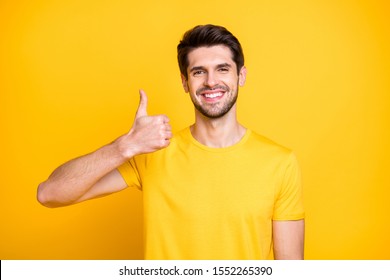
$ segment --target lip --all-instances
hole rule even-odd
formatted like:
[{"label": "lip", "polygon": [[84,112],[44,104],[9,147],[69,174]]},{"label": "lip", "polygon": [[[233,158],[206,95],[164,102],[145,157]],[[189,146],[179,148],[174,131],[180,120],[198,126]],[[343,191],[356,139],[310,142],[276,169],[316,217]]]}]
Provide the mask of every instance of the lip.
[{"label": "lip", "polygon": [[216,102],[223,98],[225,91],[219,89],[217,90],[206,90],[200,93],[200,95],[204,101],[209,102],[209,103]]}]

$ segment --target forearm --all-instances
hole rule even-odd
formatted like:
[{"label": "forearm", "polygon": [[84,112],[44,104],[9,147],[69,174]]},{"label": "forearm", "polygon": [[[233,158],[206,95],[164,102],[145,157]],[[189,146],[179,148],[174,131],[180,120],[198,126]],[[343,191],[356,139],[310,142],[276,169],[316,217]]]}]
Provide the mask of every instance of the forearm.
[{"label": "forearm", "polygon": [[169,124],[169,119],[164,115],[148,116],[146,111],[147,101],[147,95],[142,91],[140,91],[140,104],[138,108],[133,126],[128,133],[120,137],[113,142],[87,155],[71,160],[59,167],[51,174],[47,180],[39,185],[38,190],[37,198],[40,203],[48,207],[55,207],[68,205],[92,198],[98,197],[121,190],[126,187],[126,183],[121,176],[115,169],[127,160],[139,154],[150,153],[166,147],[170,144],[169,140],[172,136],[171,128]]},{"label": "forearm", "polygon": [[41,183],[38,188],[38,201],[48,207],[55,207],[69,205],[76,202],[81,197],[100,179],[108,173],[116,168],[123,163],[127,158],[123,154],[120,148],[120,137],[119,139],[91,153],[69,161],[65,163],[56,169],[54,171],[45,182]]}]

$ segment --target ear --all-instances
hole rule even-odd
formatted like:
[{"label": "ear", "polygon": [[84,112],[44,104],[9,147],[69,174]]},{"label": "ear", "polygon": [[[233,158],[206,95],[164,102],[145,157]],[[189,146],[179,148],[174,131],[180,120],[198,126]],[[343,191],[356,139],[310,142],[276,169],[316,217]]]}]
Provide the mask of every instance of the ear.
[{"label": "ear", "polygon": [[183,74],[181,74],[182,85],[185,92],[188,93],[189,91],[188,84],[187,80]]},{"label": "ear", "polygon": [[244,86],[246,79],[247,70],[245,66],[241,66],[243,67],[240,70],[239,75],[238,79],[239,77],[239,84],[241,87]]}]

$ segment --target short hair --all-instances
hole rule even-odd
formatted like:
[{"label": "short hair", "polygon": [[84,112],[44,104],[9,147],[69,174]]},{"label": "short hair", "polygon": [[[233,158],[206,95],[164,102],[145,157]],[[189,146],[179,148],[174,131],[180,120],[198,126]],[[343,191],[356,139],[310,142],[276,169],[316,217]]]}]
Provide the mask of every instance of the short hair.
[{"label": "short hair", "polygon": [[193,50],[200,47],[209,47],[217,45],[223,45],[227,47],[231,50],[232,54],[232,58],[235,63],[237,67],[237,74],[244,64],[244,57],[242,48],[237,38],[229,31],[225,27],[208,24],[206,25],[200,25],[196,26],[192,29],[187,31],[180,42],[177,47],[178,57],[178,62],[181,74],[183,74],[186,79],[188,79],[187,68],[189,63],[188,60],[188,54]]}]

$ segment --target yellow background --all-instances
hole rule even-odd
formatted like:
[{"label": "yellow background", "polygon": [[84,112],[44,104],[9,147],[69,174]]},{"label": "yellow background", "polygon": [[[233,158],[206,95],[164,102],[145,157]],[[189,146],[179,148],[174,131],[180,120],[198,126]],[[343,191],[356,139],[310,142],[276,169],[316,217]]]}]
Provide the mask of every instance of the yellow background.
[{"label": "yellow background", "polygon": [[168,1],[98,1],[0,0],[0,123],[1,127],[0,230],[0,259],[142,259],[142,210],[141,193],[132,189],[104,198],[65,208],[49,209],[40,206],[35,198],[36,188],[57,166],[69,159],[94,150],[128,131],[138,104],[138,88],[144,88],[149,96],[149,110],[150,114],[165,113],[170,117],[174,130],[178,130],[194,122],[192,104],[182,89],[176,59],[176,46],[184,31],[198,24],[212,23],[226,26],[237,36],[243,45],[248,73],[246,86],[240,90],[239,119],[243,124],[295,150],[302,166],[306,211],[306,259],[390,259],[390,183],[389,177],[390,71],[390,9],[388,1],[299,0],[295,1]]}]

